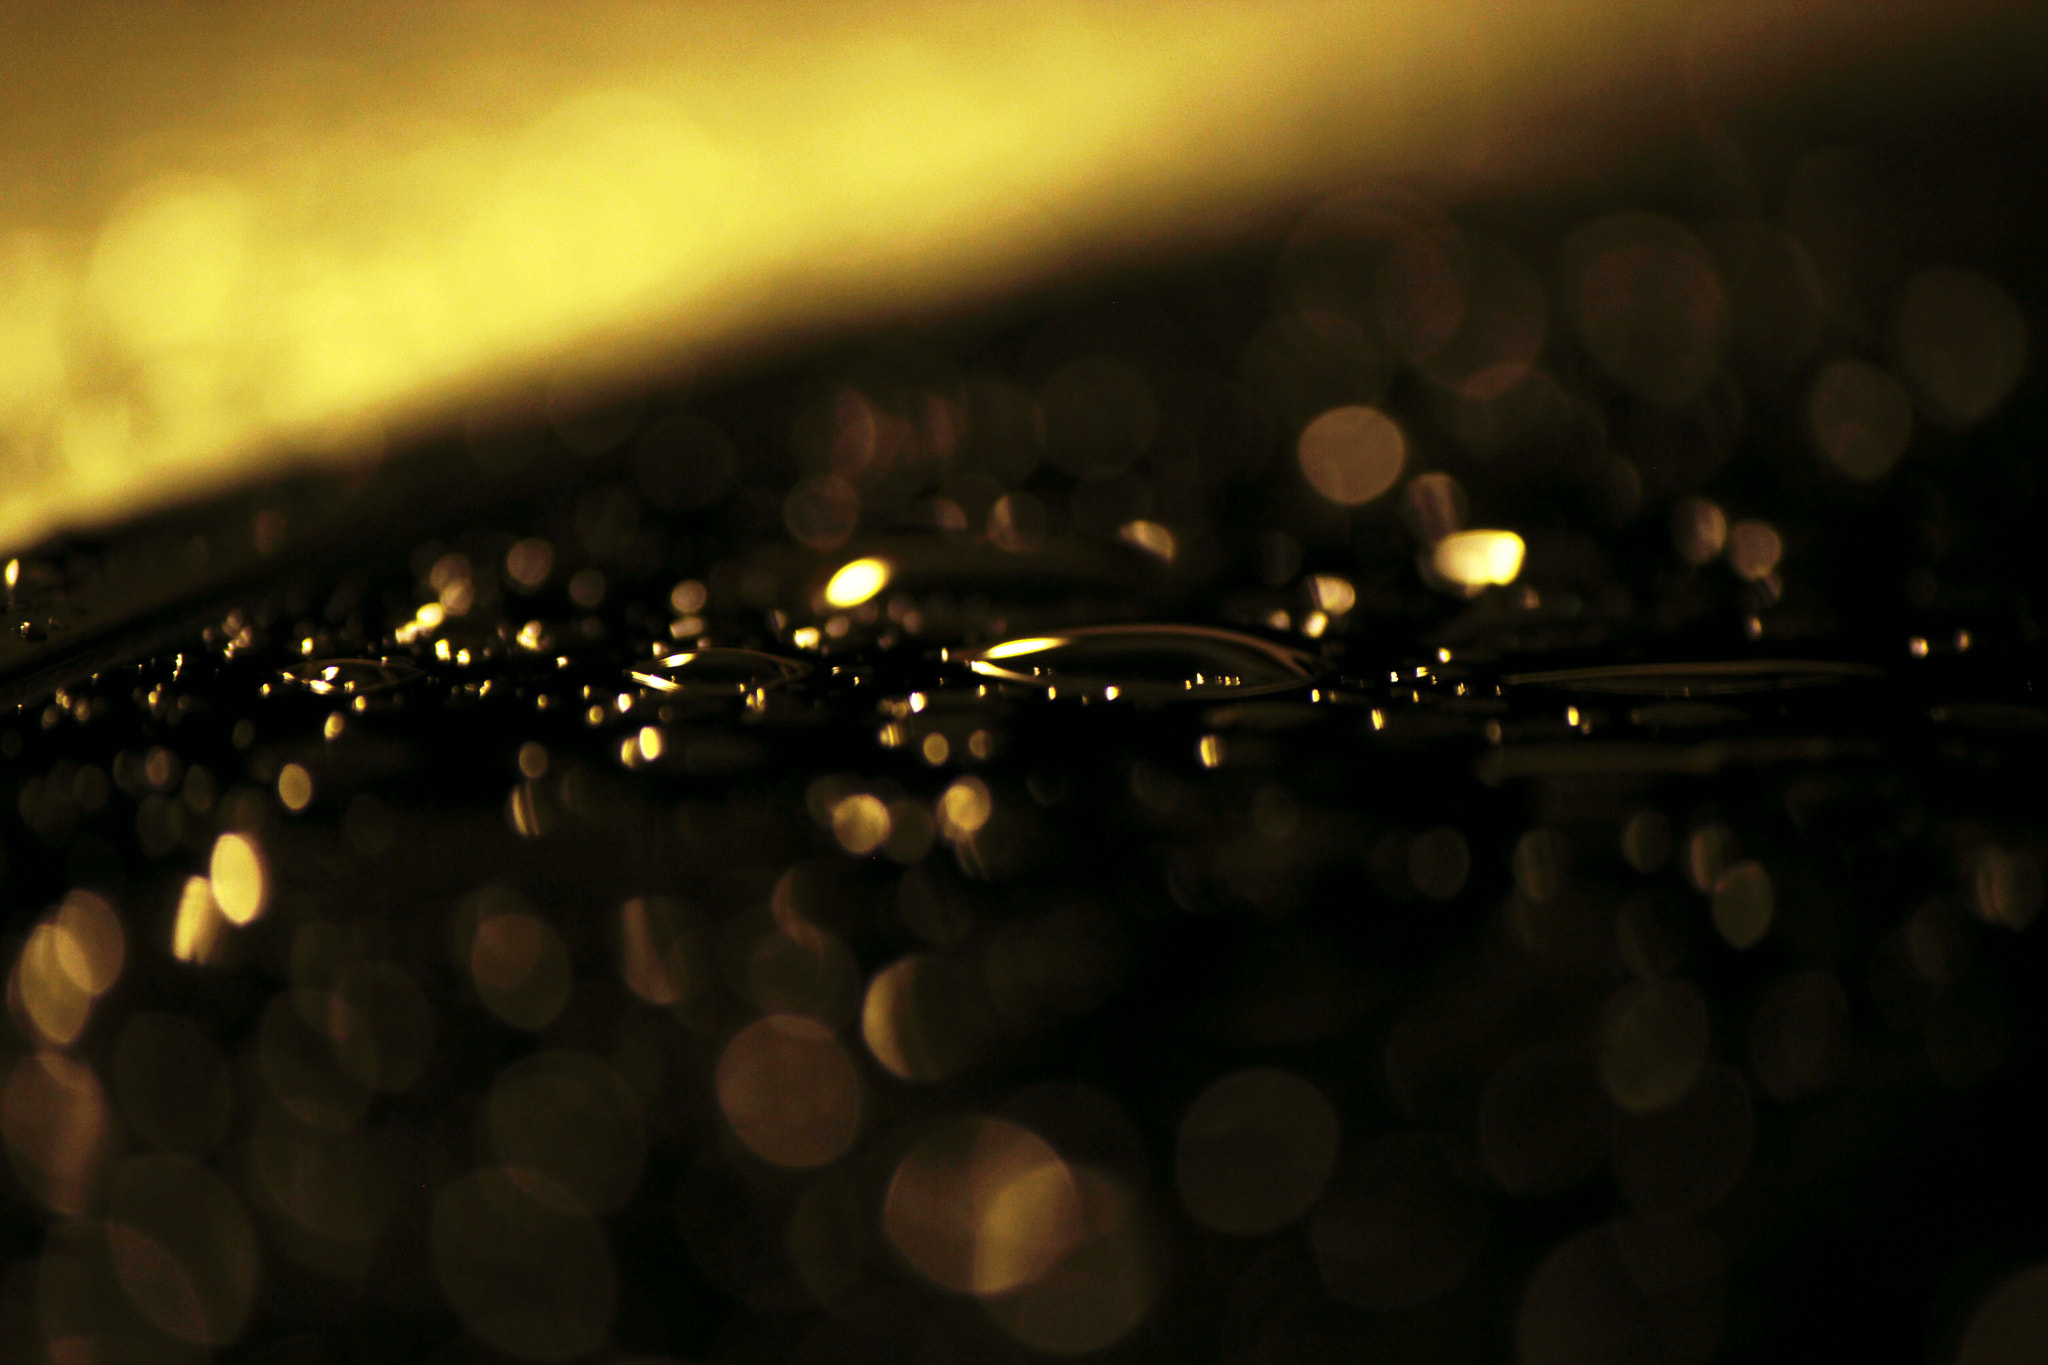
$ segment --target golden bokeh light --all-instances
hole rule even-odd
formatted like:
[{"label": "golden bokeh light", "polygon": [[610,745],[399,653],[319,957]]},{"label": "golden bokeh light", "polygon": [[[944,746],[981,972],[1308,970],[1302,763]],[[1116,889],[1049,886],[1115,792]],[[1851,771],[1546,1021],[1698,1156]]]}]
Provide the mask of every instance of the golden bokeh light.
[{"label": "golden bokeh light", "polygon": [[1827,365],[1815,379],[1807,405],[1807,426],[1823,456],[1841,473],[1862,483],[1882,478],[1896,466],[1911,442],[1913,423],[1912,401],[1904,385],[1887,371],[1860,361],[1840,360]]},{"label": "golden bokeh light", "polygon": [[1310,597],[1318,609],[1332,616],[1341,616],[1349,612],[1357,602],[1356,591],[1351,581],[1340,576],[1328,574],[1310,575],[1307,581]]},{"label": "golden bokeh light", "polygon": [[545,921],[521,910],[484,916],[476,925],[465,961],[478,997],[491,1013],[513,1028],[537,1032],[555,1019],[567,1002],[574,986],[573,969],[559,934]]},{"label": "golden bokeh light", "polygon": [[1744,580],[1754,582],[1770,577],[1777,569],[1783,554],[1783,542],[1779,532],[1767,522],[1746,518],[1730,527],[1726,552],[1730,567]]},{"label": "golden bokeh light", "polygon": [[285,765],[279,772],[276,784],[279,799],[286,808],[294,812],[303,811],[312,801],[314,794],[314,782],[308,770],[300,764],[292,763]]},{"label": "golden bokeh light", "polygon": [[916,953],[896,961],[875,974],[868,984],[861,1012],[862,1036],[872,1054],[888,1072],[905,1081],[938,1081],[957,1072],[974,1059],[980,1040],[975,998],[981,986],[972,974],[953,959],[930,953]]},{"label": "golden bokeh light", "polygon": [[1043,1274],[1010,1292],[983,1298],[984,1311],[1011,1337],[1032,1350],[1051,1355],[1074,1356],[1104,1350],[1129,1335],[1146,1317],[1164,1284],[1166,1269],[1157,1238],[1134,1190],[1118,1179],[1084,1164],[1071,1167],[1080,1207],[1079,1226],[1068,1249]]},{"label": "golden bokeh light", "polygon": [[835,571],[825,585],[823,596],[828,606],[843,610],[857,607],[873,598],[886,587],[892,576],[892,567],[885,559],[865,557],[850,561]]},{"label": "golden bokeh light", "polygon": [[1723,869],[1714,882],[1711,897],[1711,916],[1715,929],[1729,945],[1738,949],[1748,949],[1762,941],[1772,925],[1775,901],[1771,878],[1763,865],[1753,861],[1742,861]]},{"label": "golden bokeh light", "polygon": [[1718,504],[1708,499],[1698,496],[1681,499],[1671,510],[1672,543],[1682,560],[1694,566],[1704,566],[1720,555],[1727,544],[1729,529],[1727,516]]},{"label": "golden bokeh light", "polygon": [[993,798],[986,784],[977,777],[963,776],[948,786],[939,799],[936,812],[939,831],[946,838],[957,841],[970,838],[984,827],[993,813]]},{"label": "golden bokeh light", "polygon": [[715,1081],[719,1108],[742,1144],[762,1160],[783,1167],[812,1168],[832,1162],[848,1150],[858,1132],[863,1111],[862,1086],[852,1060],[827,1026],[801,1015],[772,1015],[748,1026],[733,1037],[719,1057]]},{"label": "golden bokeh light", "polygon": [[1338,1117],[1327,1099],[1310,1082],[1275,1068],[1263,1067],[1232,1073],[1202,1091],[1181,1121],[1176,1146],[1176,1182],[1184,1205],[1195,1221],[1220,1232],[1249,1236],[1272,1232],[1301,1217],[1322,1193],[1335,1163],[1339,1134]]},{"label": "golden bokeh light", "polygon": [[707,931],[700,918],[679,902],[663,897],[634,897],[623,904],[620,919],[622,978],[630,991],[649,1005],[668,1007],[682,1004],[705,989],[710,968],[705,959],[704,939]]},{"label": "golden bokeh light", "polygon": [[1072,1168],[1038,1135],[1008,1120],[958,1116],[922,1137],[901,1160],[890,1179],[883,1207],[883,1232],[905,1261],[938,1286],[957,1293],[989,1296],[1006,1294],[1042,1280],[1077,1244],[1086,1225],[1083,1195]]},{"label": "golden bokeh light", "polygon": [[233,925],[246,926],[258,918],[267,907],[270,892],[268,868],[261,849],[253,835],[231,831],[219,836],[213,847],[209,867],[212,898],[220,913]]},{"label": "golden bokeh light", "polygon": [[1510,584],[1520,575],[1525,553],[1524,541],[1511,530],[1475,530],[1455,532],[1444,537],[1428,553],[1428,564],[1438,578],[1468,595],[1474,595],[1488,587]]},{"label": "golden bokeh light", "polygon": [[2018,382],[2026,367],[2028,344],[2027,319],[2017,304],[1993,281],[1976,272],[1952,266],[1937,266],[1917,272],[1907,283],[1898,308],[1895,337],[1901,365],[1935,419],[1951,425],[1975,423],[1996,410]]},{"label": "golden bokeh light", "polygon": [[835,838],[847,852],[858,855],[870,854],[881,848],[890,836],[891,822],[888,806],[878,796],[863,792],[844,797],[833,806],[830,815],[831,828]]},{"label": "golden bokeh light", "polygon": [[130,1300],[152,1324],[172,1337],[197,1345],[224,1346],[238,1339],[254,1304],[260,1263],[257,1234],[242,1203],[221,1177],[183,1156],[144,1156],[127,1161],[111,1179],[107,1201],[107,1236],[116,1276]]},{"label": "golden bokeh light", "polygon": [[1177,541],[1171,529],[1157,522],[1137,518],[1118,527],[1118,538],[1166,563],[1173,563],[1178,552]]},{"label": "golden bokeh light", "polygon": [[203,965],[212,961],[219,949],[226,920],[216,902],[210,881],[206,877],[192,876],[184,881],[174,913],[171,951],[176,960]]},{"label": "golden bokeh light", "polygon": [[600,1215],[619,1209],[638,1188],[648,1144],[639,1106],[621,1077],[601,1060],[586,1053],[557,1049],[527,1056],[502,1071],[494,1081],[484,1109],[490,1150],[511,1178],[523,1182],[529,1174],[546,1178],[530,1188],[534,1198],[569,1197],[569,1211]]},{"label": "golden bokeh light", "polygon": [[1622,987],[1608,1002],[1603,1023],[1599,1070],[1609,1095],[1624,1111],[1644,1113],[1670,1106],[1693,1086],[1708,1058],[1710,1026],[1706,1003],[1695,986],[1676,979],[1635,983]]},{"label": "golden bokeh light", "polygon": [[1297,441],[1297,457],[1304,476],[1317,492],[1340,506],[1358,506],[1380,497],[1397,482],[1406,462],[1407,442],[1399,426],[1379,409],[1359,404],[1332,409],[1318,416],[1303,429]]},{"label": "golden bokeh light", "polygon": [[459,1179],[439,1192],[432,1209],[431,1248],[436,1275],[446,1300],[466,1328],[494,1349],[521,1360],[558,1361],[584,1356],[601,1345],[609,1331],[617,1299],[617,1279],[611,1248],[603,1229],[590,1215],[574,1211],[574,1198],[565,1191],[546,1189],[546,1176],[485,1169]]},{"label": "golden bokeh light", "polygon": [[40,1050],[16,1062],[0,1095],[0,1137],[4,1137],[9,1161],[28,1194],[56,1214],[71,1217],[83,1216],[93,1199],[113,1134],[111,1115],[99,1080],[91,1068],[59,1052]]}]

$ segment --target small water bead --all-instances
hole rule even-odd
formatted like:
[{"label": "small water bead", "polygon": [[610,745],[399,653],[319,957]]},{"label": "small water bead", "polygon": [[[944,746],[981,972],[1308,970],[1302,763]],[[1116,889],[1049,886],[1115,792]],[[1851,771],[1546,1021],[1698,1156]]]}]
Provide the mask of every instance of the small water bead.
[{"label": "small water bead", "polygon": [[733,648],[716,648],[672,654],[627,672],[631,680],[661,692],[711,696],[743,696],[797,681],[812,672],[810,664],[759,651]]},{"label": "small water bead", "polygon": [[1010,639],[963,655],[970,669],[982,676],[1044,688],[1053,696],[1061,694],[1147,701],[1256,695],[1302,687],[1315,679],[1318,669],[1312,656],[1235,632],[1187,624],[1086,627],[1043,636]]},{"label": "small water bead", "polygon": [[280,676],[287,683],[321,696],[373,697],[392,693],[422,677],[422,670],[401,659],[329,658],[296,663],[282,670]]}]

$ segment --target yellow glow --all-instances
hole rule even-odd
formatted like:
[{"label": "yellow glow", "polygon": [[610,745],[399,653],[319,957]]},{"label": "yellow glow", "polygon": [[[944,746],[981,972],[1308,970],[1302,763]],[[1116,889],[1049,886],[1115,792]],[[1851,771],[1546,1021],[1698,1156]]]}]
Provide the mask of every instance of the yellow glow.
[{"label": "yellow glow", "polygon": [[1205,734],[1199,740],[1197,746],[1197,758],[1203,768],[1214,769],[1223,764],[1225,753],[1224,743],[1221,736],[1214,734]]},{"label": "yellow glow", "polygon": [[1128,522],[1120,527],[1118,533],[1120,539],[1168,563],[1175,559],[1177,552],[1177,542],[1171,530],[1158,523],[1142,519]]},{"label": "yellow glow", "polygon": [[651,762],[661,757],[664,750],[664,738],[661,729],[655,726],[646,726],[639,731],[635,742],[640,759],[644,761]]},{"label": "yellow glow", "polygon": [[1013,640],[990,647],[982,652],[982,658],[989,660],[1004,660],[1046,651],[1067,643],[1063,637],[1039,637]]},{"label": "yellow glow", "polygon": [[872,598],[886,586],[890,579],[892,570],[886,561],[876,558],[862,558],[849,562],[834,573],[823,590],[827,605],[840,609],[856,607]]},{"label": "yellow glow", "polygon": [[1318,416],[1303,429],[1297,443],[1297,454],[1302,473],[1319,494],[1342,506],[1357,506],[1383,495],[1398,479],[1406,460],[1406,439],[1398,425],[1378,409],[1361,405],[1335,408]]},{"label": "yellow glow", "polygon": [[986,784],[976,777],[964,776],[952,783],[940,797],[937,812],[940,832],[949,839],[970,837],[984,826],[992,813],[992,799]]},{"label": "yellow glow", "polygon": [[221,926],[226,922],[217,907],[210,882],[205,877],[193,876],[186,879],[175,913],[172,941],[173,956],[179,961],[205,963],[212,960],[220,939]]},{"label": "yellow glow", "polygon": [[310,773],[301,765],[293,763],[284,766],[277,779],[277,789],[280,801],[291,811],[302,811],[310,804],[314,793],[314,785]]},{"label": "yellow glow", "polygon": [[269,892],[268,873],[260,848],[252,836],[228,831],[216,840],[210,862],[211,881],[214,900],[223,916],[234,925],[246,925],[258,918],[266,908]]},{"label": "yellow glow", "polygon": [[[1612,127],[1668,84],[1783,75],[1784,52],[1831,52],[1854,7],[1734,2],[1677,25],[1664,4],[1594,0],[1509,8],[1467,0],[1338,7],[1284,0],[1230,6],[861,4],[831,14],[792,4],[651,6],[621,0],[438,7],[391,42],[387,6],[341,4],[306,26],[291,6],[247,6],[138,26],[124,5],[85,0],[27,12],[0,69],[54,109],[12,131],[0,174],[0,378],[0,543],[32,542],[65,525],[107,519],[291,459],[361,463],[426,415],[524,385],[556,395],[602,393],[609,378],[691,352],[732,352],[776,335],[972,293],[998,292],[1071,262],[1157,249],[1159,224],[1196,241],[1338,173],[1465,183],[1609,150],[1555,111],[1597,99]],[[1949,337],[1979,314],[1943,298],[1919,367],[1937,382],[1975,354]],[[93,90],[90,119],[55,114],[70,91]],[[1905,42],[1918,25],[1896,22],[1886,41]]]},{"label": "yellow glow", "polygon": [[1431,555],[1431,564],[1440,577],[1468,592],[1475,592],[1485,587],[1512,583],[1520,574],[1525,552],[1524,541],[1514,532],[1495,530],[1473,530],[1453,533],[1437,543]]},{"label": "yellow glow", "polygon": [[1357,601],[1354,586],[1346,579],[1337,575],[1317,574],[1310,577],[1308,581],[1311,596],[1317,608],[1332,616],[1340,616],[1350,611]]},{"label": "yellow glow", "polygon": [[883,1233],[910,1264],[944,1289],[986,1297],[1005,1294],[1040,1280],[1072,1247],[1082,1233],[1082,1207],[1072,1168],[1038,1135],[1002,1119],[957,1119],[918,1143],[896,1168],[884,1200]]},{"label": "yellow glow", "polygon": [[848,852],[860,855],[872,853],[887,841],[891,826],[891,818],[886,804],[872,794],[860,793],[843,798],[831,810],[831,826],[835,837]]}]

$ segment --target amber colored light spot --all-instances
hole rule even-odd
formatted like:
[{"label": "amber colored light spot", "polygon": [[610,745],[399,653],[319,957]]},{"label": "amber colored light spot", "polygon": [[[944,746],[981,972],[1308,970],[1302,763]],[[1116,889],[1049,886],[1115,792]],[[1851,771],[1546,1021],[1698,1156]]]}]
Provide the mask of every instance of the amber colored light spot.
[{"label": "amber colored light spot", "polygon": [[1176,1149],[1176,1179],[1183,1203],[1195,1220],[1218,1231],[1247,1236],[1272,1232],[1300,1217],[1322,1192],[1332,1173],[1340,1127],[1334,1108],[1312,1084],[1287,1072],[1265,1067],[1236,1072],[1214,1083],[1195,1100],[1181,1122]]},{"label": "amber colored light spot", "polygon": [[1487,587],[1513,583],[1520,573],[1525,555],[1524,541],[1515,532],[1500,530],[1471,530],[1455,532],[1438,541],[1430,555],[1430,565],[1439,577],[1470,595]]},{"label": "amber colored light spot", "polygon": [[1399,426],[1378,409],[1360,404],[1330,409],[1307,424],[1297,441],[1297,456],[1304,475],[1315,491],[1341,506],[1358,506],[1381,496],[1397,482],[1406,458],[1406,440]]},{"label": "amber colored light spot", "polygon": [[734,1037],[722,1052],[716,1071],[716,1090],[721,1110],[740,1142],[763,1160],[784,1167],[811,1168],[831,1163],[849,1148],[858,1130],[862,1108],[861,1084],[851,1060],[826,1025],[805,1016],[778,1014],[754,1022]]},{"label": "amber colored light spot", "polygon": [[982,1296],[1001,1295],[1038,1281],[1073,1247],[1084,1226],[1082,1198],[1072,1170],[1044,1140],[1026,1128],[1000,1119],[968,1117],[949,1121],[917,1143],[896,1168],[885,1196],[882,1227],[889,1241],[912,1266],[943,1289]]},{"label": "amber colored light spot", "polygon": [[826,604],[837,609],[850,609],[870,600],[885,587],[891,578],[892,570],[887,561],[877,558],[862,558],[851,561],[836,571],[827,582],[824,592]]},{"label": "amber colored light spot", "polygon": [[314,783],[308,770],[299,764],[293,763],[284,766],[277,779],[277,789],[280,801],[291,811],[302,811],[311,803],[314,793]]},{"label": "amber colored light spot", "polygon": [[986,824],[993,811],[992,797],[985,783],[978,778],[967,776],[954,781],[942,794],[938,803],[937,814],[940,833],[951,840],[972,836]]},{"label": "amber colored light spot", "polygon": [[216,840],[210,860],[211,883],[214,900],[222,915],[233,924],[246,925],[258,918],[267,906],[269,891],[268,871],[260,848],[253,836],[233,831],[223,834]]},{"label": "amber colored light spot", "polygon": [[880,798],[868,793],[857,793],[844,798],[834,805],[831,812],[831,828],[836,839],[848,852],[861,855],[872,853],[883,845],[889,837],[891,822],[887,806]]}]

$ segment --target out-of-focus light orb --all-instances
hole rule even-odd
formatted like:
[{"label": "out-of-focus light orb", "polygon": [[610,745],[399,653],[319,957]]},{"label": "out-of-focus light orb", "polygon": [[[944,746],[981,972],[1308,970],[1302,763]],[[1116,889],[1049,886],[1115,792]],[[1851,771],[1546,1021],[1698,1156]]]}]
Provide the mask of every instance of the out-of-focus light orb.
[{"label": "out-of-focus light orb", "polygon": [[1996,283],[1978,273],[1947,265],[1920,270],[1907,284],[1898,311],[1895,337],[1900,361],[1933,416],[1950,425],[1971,424],[1989,415],[2005,400],[2025,369],[2029,332],[2023,311]]},{"label": "out-of-focus light orb", "polygon": [[198,964],[210,962],[218,949],[222,925],[226,922],[216,903],[210,881],[204,877],[188,877],[182,888],[174,916],[171,951],[176,960]]},{"label": "out-of-focus light orb", "polygon": [[1308,579],[1309,593],[1317,608],[1331,616],[1341,616],[1349,612],[1356,603],[1356,592],[1350,581],[1340,576],[1325,574],[1315,574]]},{"label": "out-of-focus light orb", "polygon": [[865,557],[846,563],[830,577],[823,591],[826,604],[837,609],[850,609],[868,601],[885,588],[892,576],[892,568],[885,559]]},{"label": "out-of-focus light orb", "polygon": [[530,913],[516,911],[491,915],[479,921],[468,946],[467,962],[478,997],[491,1012],[511,1027],[537,1032],[556,1019],[573,990],[573,968],[561,938],[552,926]]},{"label": "out-of-focus light orb", "polygon": [[230,922],[239,926],[246,925],[259,918],[268,904],[269,888],[268,871],[261,849],[254,837],[245,833],[230,831],[219,836],[212,851],[209,868],[213,898],[221,914]]},{"label": "out-of-focus light orb", "polygon": [[986,1297],[1005,1294],[1037,1282],[1073,1247],[1084,1225],[1081,1193],[1072,1170],[1040,1136],[1019,1125],[996,1118],[964,1117],[948,1121],[919,1141],[896,1167],[885,1196],[882,1223],[887,1239],[912,1267],[945,1290]]},{"label": "out-of-focus light orb", "polygon": [[1756,861],[1743,861],[1724,869],[1714,883],[1711,901],[1711,917],[1717,931],[1726,942],[1738,949],[1748,949],[1761,941],[1771,928],[1774,912],[1774,891],[1768,871]]},{"label": "out-of-focus light orb", "polygon": [[83,1215],[92,1199],[111,1137],[110,1114],[101,1085],[92,1068],[61,1052],[42,1048],[17,1062],[0,1093],[0,1138],[4,1138],[7,1157],[29,1195],[59,1215],[74,1217]]},{"label": "out-of-focus light orb", "polygon": [[1399,478],[1405,463],[1407,444],[1400,427],[1379,409],[1364,405],[1349,405],[1328,410],[1308,423],[1297,440],[1297,457],[1305,478],[1316,491],[1333,502],[1346,507],[1365,504],[1387,492]]},{"label": "out-of-focus light orb", "polygon": [[1510,584],[1520,575],[1526,548],[1521,537],[1514,532],[1501,530],[1471,530],[1456,532],[1443,538],[1430,553],[1431,566],[1439,577],[1469,594],[1475,594],[1487,587]]},{"label": "out-of-focus light orb", "polygon": [[980,988],[973,974],[948,957],[919,952],[898,960],[875,974],[867,988],[861,1014],[862,1036],[870,1051],[886,1070],[903,1080],[928,1082],[943,1079],[964,1067],[974,1054],[980,1037],[975,1026],[973,993]]},{"label": "out-of-focus light orb", "polygon": [[1322,1193],[1332,1173],[1338,1149],[1339,1125],[1336,1112],[1319,1090],[1305,1080],[1276,1068],[1264,1067],[1237,1072],[1214,1083],[1197,1098],[1181,1122],[1176,1148],[1176,1180],[1183,1204],[1198,1223],[1220,1232],[1248,1236],[1270,1233],[1301,1217]]},{"label": "out-of-focus light orb", "polygon": [[551,542],[540,538],[527,538],[517,542],[508,550],[505,562],[506,575],[516,587],[529,592],[534,591],[544,585],[554,569],[555,553]]},{"label": "out-of-focus light orb", "polygon": [[125,935],[118,917],[105,899],[92,891],[74,890],[66,896],[52,920],[57,963],[77,988],[95,997],[105,994],[120,976],[125,960]]},{"label": "out-of-focus light orb", "polygon": [[784,499],[783,516],[785,527],[795,540],[815,550],[825,551],[837,548],[851,536],[859,522],[861,510],[860,494],[854,486],[835,474],[809,476],[792,487]]},{"label": "out-of-focus light orb", "polygon": [[1860,361],[1842,360],[1827,365],[1816,378],[1807,405],[1807,426],[1822,455],[1841,473],[1862,483],[1877,480],[1893,470],[1910,444],[1913,425],[1912,401],[1904,385],[1887,371]]},{"label": "out-of-focus light orb", "polygon": [[1707,1062],[1710,1042],[1710,1023],[1706,1003],[1696,987],[1682,980],[1670,979],[1626,985],[1608,1001],[1603,1023],[1599,1070],[1609,1095],[1620,1108],[1632,1113],[1647,1113],[1672,1104],[1689,1090]]},{"label": "out-of-focus light orb", "polygon": [[296,763],[285,764],[279,774],[276,785],[280,801],[290,810],[295,812],[302,811],[311,803],[314,793],[313,779],[307,769]]},{"label": "out-of-focus light orb", "polygon": [[1103,1350],[1128,1335],[1147,1315],[1165,1281],[1165,1264],[1136,1192],[1114,1177],[1082,1164],[1071,1169],[1080,1196],[1081,1225],[1070,1249],[1038,1279],[1009,1293],[984,1300],[984,1311],[1011,1336],[1033,1350],[1056,1356],[1077,1356]]},{"label": "out-of-focus light orb", "polygon": [[1140,519],[1124,523],[1118,530],[1118,538],[1168,563],[1174,562],[1177,552],[1177,542],[1170,528],[1152,521]]},{"label": "out-of-focus light orb", "polygon": [[993,812],[993,801],[987,785],[977,777],[963,776],[950,785],[940,797],[937,808],[939,831],[946,838],[956,840],[972,836],[985,825]]},{"label": "out-of-focus light orb", "polygon": [[816,1168],[834,1161],[851,1147],[859,1128],[863,1108],[861,1082],[852,1062],[829,1028],[815,1019],[799,1015],[777,1014],[758,1020],[735,1035],[718,1059],[715,1084],[720,1109],[736,1137],[753,1154],[774,1165],[798,1169]]},{"label": "out-of-focus light orb", "polygon": [[834,837],[847,852],[862,856],[873,853],[887,841],[890,833],[891,820],[887,805],[878,797],[869,793],[856,793],[843,798],[832,807],[830,819]]},{"label": "out-of-focus light orb", "polygon": [[1956,1365],[2018,1365],[2040,1359],[2048,1343],[2048,1263],[2037,1264],[2007,1278],[1985,1297],[1973,1315],[1954,1358]]},{"label": "out-of-focus light orb", "polygon": [[703,986],[708,969],[697,952],[701,942],[701,927],[680,903],[661,897],[631,898],[623,904],[620,918],[622,975],[628,990],[650,1005],[665,1007],[682,1003]]},{"label": "out-of-focus light orb", "polygon": [[1710,563],[1726,546],[1728,535],[1728,519],[1717,503],[1703,497],[1689,497],[1679,501],[1673,508],[1671,520],[1673,546],[1685,563],[1698,567]]},{"label": "out-of-focus light orb", "polygon": [[1758,581],[1771,575],[1777,569],[1783,554],[1782,538],[1774,527],[1760,520],[1743,520],[1730,527],[1727,550],[1730,565],[1739,576],[1748,581]]}]

